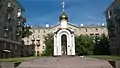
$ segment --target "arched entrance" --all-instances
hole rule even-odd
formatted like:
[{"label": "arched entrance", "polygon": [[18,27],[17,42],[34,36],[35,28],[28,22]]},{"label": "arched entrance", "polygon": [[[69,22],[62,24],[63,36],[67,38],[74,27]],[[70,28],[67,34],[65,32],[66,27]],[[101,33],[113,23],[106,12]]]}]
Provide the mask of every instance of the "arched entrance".
[{"label": "arched entrance", "polygon": [[67,37],[64,33],[61,37],[61,45],[62,55],[67,55]]},{"label": "arched entrance", "polygon": [[75,55],[75,43],[73,31],[72,33],[71,30],[63,29],[59,29],[61,30],[57,30],[54,35],[54,56],[68,55]]}]

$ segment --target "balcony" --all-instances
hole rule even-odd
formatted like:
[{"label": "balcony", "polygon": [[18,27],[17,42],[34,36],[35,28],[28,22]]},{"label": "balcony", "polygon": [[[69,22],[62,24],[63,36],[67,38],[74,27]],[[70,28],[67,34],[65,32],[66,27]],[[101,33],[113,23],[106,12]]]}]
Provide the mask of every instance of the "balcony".
[{"label": "balcony", "polygon": [[109,34],[110,38],[115,37],[116,37],[116,35],[115,31],[113,31],[109,32]]},{"label": "balcony", "polygon": [[30,40],[34,42],[35,40],[35,38],[33,38]]},{"label": "balcony", "polygon": [[7,32],[10,30],[7,28],[4,29],[6,33]]},{"label": "balcony", "polygon": [[39,39],[38,37],[36,41],[40,41],[40,37]]},{"label": "balcony", "polygon": [[114,8],[114,14],[120,14],[120,5],[118,5],[118,6]]},{"label": "balcony", "polygon": [[26,22],[26,18],[23,16],[22,9],[18,9],[17,16],[19,22],[21,23],[25,23]]},{"label": "balcony", "polygon": [[33,48],[35,45],[35,43],[33,42],[31,44]]},{"label": "balcony", "polygon": [[120,22],[120,14],[119,14],[115,16],[115,20],[116,22]]},{"label": "balcony", "polygon": [[110,10],[106,12],[105,15],[107,20],[111,19],[112,15],[112,12]]},{"label": "balcony", "polygon": [[38,48],[40,46],[40,42],[39,42],[37,43],[36,44]]},{"label": "balcony", "polygon": [[22,16],[18,17],[19,22],[21,23],[25,23],[26,22],[26,18]]},{"label": "balcony", "polygon": [[36,41],[37,41],[37,44],[36,44],[38,48],[40,45],[40,38],[38,37]]},{"label": "balcony", "polygon": [[13,26],[11,25],[8,26],[9,30],[9,31],[13,31]]},{"label": "balcony", "polygon": [[18,35],[19,37],[20,33],[17,29],[16,34],[17,37]]}]

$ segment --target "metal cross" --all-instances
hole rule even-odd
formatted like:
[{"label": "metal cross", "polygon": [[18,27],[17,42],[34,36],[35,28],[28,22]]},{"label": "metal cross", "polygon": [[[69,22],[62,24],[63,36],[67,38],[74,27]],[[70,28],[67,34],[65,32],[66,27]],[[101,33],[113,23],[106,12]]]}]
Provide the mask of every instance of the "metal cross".
[{"label": "metal cross", "polygon": [[63,1],[62,4],[62,8],[64,12],[65,10],[65,4],[64,0],[62,0]]}]

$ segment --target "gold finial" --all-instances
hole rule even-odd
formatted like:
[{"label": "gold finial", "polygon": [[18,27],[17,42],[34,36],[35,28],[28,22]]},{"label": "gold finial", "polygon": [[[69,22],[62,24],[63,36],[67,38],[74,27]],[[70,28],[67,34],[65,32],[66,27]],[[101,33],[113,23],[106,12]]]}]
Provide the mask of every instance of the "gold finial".
[{"label": "gold finial", "polygon": [[65,2],[66,1],[62,0],[63,2],[62,3],[62,7],[64,13],[65,10]]},{"label": "gold finial", "polygon": [[62,9],[63,11],[59,18],[60,21],[64,20],[68,21],[68,17],[65,12],[65,0],[62,0]]}]

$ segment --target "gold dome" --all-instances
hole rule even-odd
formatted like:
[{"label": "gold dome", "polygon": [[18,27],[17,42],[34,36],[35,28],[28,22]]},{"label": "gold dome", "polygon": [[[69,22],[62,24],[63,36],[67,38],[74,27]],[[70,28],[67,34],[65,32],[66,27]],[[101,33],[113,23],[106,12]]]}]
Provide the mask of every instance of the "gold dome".
[{"label": "gold dome", "polygon": [[60,22],[62,20],[67,20],[68,22],[68,17],[64,11],[60,16],[59,18]]}]

